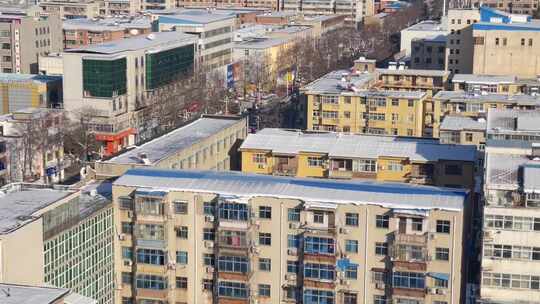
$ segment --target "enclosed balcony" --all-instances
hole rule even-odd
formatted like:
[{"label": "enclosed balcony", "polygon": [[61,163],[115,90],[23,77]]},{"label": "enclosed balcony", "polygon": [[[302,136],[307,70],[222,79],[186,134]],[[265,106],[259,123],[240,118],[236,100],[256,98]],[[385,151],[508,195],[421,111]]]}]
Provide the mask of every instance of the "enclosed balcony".
[{"label": "enclosed balcony", "polygon": [[296,176],[298,164],[296,158],[292,156],[277,156],[273,159],[275,164],[273,170],[273,174],[275,175],[292,176]]},{"label": "enclosed balcony", "polygon": [[329,176],[332,178],[342,178],[349,179],[353,177],[353,160],[351,159],[332,159],[330,162],[330,167]]},{"label": "enclosed balcony", "polygon": [[227,230],[219,230],[217,238],[217,245],[221,252],[226,251],[247,251],[250,246],[249,240],[247,236],[247,231]]},{"label": "enclosed balcony", "polygon": [[432,184],[433,182],[434,166],[433,164],[413,164],[411,167],[411,172],[409,176],[409,181],[410,183],[421,184]]}]

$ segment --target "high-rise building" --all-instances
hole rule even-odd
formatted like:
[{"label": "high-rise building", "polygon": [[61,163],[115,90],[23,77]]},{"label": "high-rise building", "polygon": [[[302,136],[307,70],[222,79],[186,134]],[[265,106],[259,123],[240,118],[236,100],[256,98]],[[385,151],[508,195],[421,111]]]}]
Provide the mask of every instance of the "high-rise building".
[{"label": "high-rise building", "polygon": [[448,34],[446,50],[446,70],[455,74],[461,74],[459,73],[469,74],[473,73],[473,59],[474,55],[473,34],[472,35],[473,30],[472,25],[480,20],[480,13],[478,9],[449,9],[448,12],[447,22],[448,26]]},{"label": "high-rise building", "polygon": [[54,52],[58,52],[62,50],[62,43],[61,20],[59,14],[51,14],[46,17],[31,14],[36,12],[22,10],[17,12],[0,7],[0,73],[13,73],[34,74],[38,74],[38,56]]},{"label": "high-rise building", "polygon": [[536,236],[540,230],[539,192],[540,188],[539,180],[540,164],[537,158],[540,154],[538,142],[540,142],[539,111],[509,110],[491,109],[488,115],[484,190],[485,198],[483,226],[483,244],[480,303],[538,303],[540,288],[540,270],[536,265],[540,259],[540,241]]},{"label": "high-rise building", "polygon": [[110,185],[91,185],[79,191],[55,189],[37,185],[23,184],[10,184],[0,189],[1,198],[0,210],[3,215],[0,221],[0,259],[0,281],[6,283],[40,285],[46,284],[69,289],[82,295],[97,300],[99,304],[113,303],[114,279],[113,238],[114,234],[112,205],[109,197]]},{"label": "high-rise building", "polygon": [[49,15],[54,14],[59,15],[62,19],[95,18],[100,15],[100,9],[104,2],[100,0],[79,0],[75,1],[63,0],[47,0],[45,1],[39,1],[39,5],[42,9],[44,14]]},{"label": "high-rise building", "polygon": [[447,36],[443,35],[413,39],[411,43],[411,59],[410,64],[412,69],[441,70],[445,70],[445,59]]},{"label": "high-rise building", "polygon": [[338,1],[326,0],[309,1],[299,0],[284,0],[279,2],[280,10],[287,11],[299,12],[304,15],[308,16],[325,15],[342,15],[346,17],[345,21],[350,24],[356,26],[364,22],[364,18],[375,15],[375,2],[372,0],[363,1],[355,0],[342,0]]},{"label": "high-rise building", "polygon": [[468,206],[468,194],[463,190],[403,184],[292,178],[224,172],[141,169],[132,169],[113,183],[116,230],[119,234],[116,244],[116,303],[305,303],[359,303],[363,300],[372,303],[461,303],[466,272],[463,250],[468,236],[466,215]]},{"label": "high-rise building", "polygon": [[435,139],[428,139],[367,135],[303,132],[295,130],[273,129],[264,129],[255,134],[250,134],[240,147],[242,154],[242,171],[252,173],[306,177],[346,179],[360,178],[381,181],[401,182],[473,189],[476,153],[476,149],[471,146],[449,145],[441,144]]},{"label": "high-rise building", "polygon": [[400,48],[403,53],[407,56],[411,55],[413,49],[412,46],[412,41],[415,39],[419,39],[435,37],[442,36],[447,36],[448,32],[446,22],[441,22],[430,20],[426,20],[413,25],[400,31]]},{"label": "high-rise building", "polygon": [[[87,46],[82,48],[66,50],[63,54],[64,86],[64,107],[69,114],[93,116],[92,126],[98,140],[102,145],[102,154],[107,155],[114,154],[128,146],[151,138],[155,127],[159,127],[152,123],[151,119],[144,118],[154,100],[151,95],[157,90],[165,87],[173,82],[184,73],[192,72],[197,57],[196,36],[177,32],[151,33],[147,36],[138,36],[110,42]],[[91,111],[90,115],[85,113]]]}]

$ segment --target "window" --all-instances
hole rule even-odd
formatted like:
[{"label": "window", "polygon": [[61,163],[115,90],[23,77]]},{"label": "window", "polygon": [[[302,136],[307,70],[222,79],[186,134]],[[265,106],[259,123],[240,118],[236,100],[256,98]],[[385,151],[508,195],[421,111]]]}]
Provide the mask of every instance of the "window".
[{"label": "window", "polygon": [[373,303],[376,304],[385,304],[389,303],[387,298],[385,296],[379,295],[374,295],[374,299]]},{"label": "window", "polygon": [[188,253],[185,251],[177,251],[176,254],[176,262],[179,264],[187,264],[188,262]]},{"label": "window", "polygon": [[376,215],[376,227],[379,228],[383,228],[387,229],[389,226],[389,216],[383,215]]},{"label": "window", "polygon": [[297,261],[287,261],[287,272],[290,273],[298,273],[299,269],[299,262]]},{"label": "window", "polygon": [[450,221],[442,220],[437,220],[436,225],[436,232],[439,233],[450,233]]},{"label": "window", "polygon": [[165,265],[166,261],[166,257],[164,252],[162,250],[150,249],[137,249],[137,262],[139,263],[157,265]]},{"label": "window", "polygon": [[396,161],[389,161],[387,167],[389,171],[391,171],[398,172],[403,171],[403,166],[400,162]]},{"label": "window", "polygon": [[307,278],[319,280],[328,280],[333,281],[335,278],[335,265],[324,264],[310,263],[306,263],[304,266],[304,277]]},{"label": "window", "polygon": [[131,272],[122,272],[122,276],[121,274],[122,280],[122,284],[132,284],[133,278],[133,276]]},{"label": "window", "polygon": [[143,274],[139,275],[137,275],[136,282],[136,284],[137,288],[152,289],[157,289],[161,290],[167,288],[167,278],[155,275]]},{"label": "window", "polygon": [[207,241],[214,241],[215,239],[215,230],[211,228],[203,228],[203,239]]},{"label": "window", "polygon": [[529,39],[528,42],[528,46],[533,46],[533,39]]},{"label": "window", "polygon": [[286,295],[285,295],[287,299],[292,299],[296,301],[300,301],[298,299],[298,295],[299,293],[297,288],[291,286],[287,286],[289,287],[286,287]]},{"label": "window", "polygon": [[358,303],[357,298],[357,294],[346,292],[343,295],[343,304],[356,304]]},{"label": "window", "polygon": [[266,164],[266,158],[265,154],[259,153],[253,155],[253,162],[259,164]]},{"label": "window", "polygon": [[239,256],[219,256],[218,259],[218,271],[228,272],[243,273],[247,273],[249,269],[249,261],[247,257]]},{"label": "window", "polygon": [[521,41],[521,46],[525,46],[525,38],[522,38]]},{"label": "window", "polygon": [[213,202],[204,202],[203,205],[203,211],[205,215],[214,215],[215,213],[215,203]]},{"label": "window", "polygon": [[259,284],[258,287],[258,295],[261,297],[270,297],[271,294],[270,289],[270,285],[264,284]]},{"label": "window", "polygon": [[359,217],[358,213],[346,213],[346,215],[345,224],[348,226],[356,226],[356,228],[359,224]]},{"label": "window", "polygon": [[305,238],[304,246],[304,250],[306,253],[317,254],[334,254],[335,250],[334,239],[330,238],[316,237],[309,236]]},{"label": "window", "polygon": [[435,278],[434,279],[434,286],[438,288],[448,288],[448,280],[441,279]]},{"label": "window", "polygon": [[214,266],[215,264],[215,259],[214,254],[203,254],[203,264],[206,266]]},{"label": "window", "polygon": [[176,236],[179,238],[183,239],[187,239],[188,237],[188,227],[186,226],[175,227],[176,232]]},{"label": "window", "polygon": [[187,214],[188,208],[188,203],[184,201],[175,201],[174,204],[175,213],[178,214]]},{"label": "window", "polygon": [[259,206],[259,218],[267,219],[271,219],[271,209],[273,209],[269,206]]},{"label": "window", "polygon": [[335,303],[334,292],[332,291],[321,290],[311,289],[305,289],[304,291],[303,300],[302,304],[333,304]]},{"label": "window", "polygon": [[350,118],[351,116],[351,115],[350,111],[344,111],[344,117],[346,118]]},{"label": "window", "polygon": [[122,233],[127,234],[132,234],[133,232],[133,224],[130,222],[122,222],[121,225],[121,229]]},{"label": "window", "polygon": [[376,242],[375,245],[375,253],[376,255],[380,255],[384,256],[388,254],[388,246],[386,242]]},{"label": "window", "polygon": [[322,167],[323,165],[323,159],[320,157],[308,157],[308,166],[313,167]]},{"label": "window", "polygon": [[176,277],[176,288],[179,289],[187,289],[187,277]]},{"label": "window", "polygon": [[423,220],[420,218],[412,218],[412,230],[415,231],[423,231]]},{"label": "window", "polygon": [[351,96],[344,96],[344,102],[347,104],[351,104]]},{"label": "window", "polygon": [[249,209],[247,204],[236,203],[230,202],[224,202],[219,204],[219,215],[220,219],[240,221],[248,221]]},{"label": "window", "polygon": [[203,279],[203,290],[210,291],[214,290],[213,289],[213,280],[211,279]]},{"label": "window", "polygon": [[445,165],[445,174],[448,175],[462,175],[462,168],[460,165],[456,164],[447,164],[449,165]]},{"label": "window", "polygon": [[358,241],[356,240],[346,240],[345,243],[346,252],[354,253],[358,253]]},{"label": "window", "polygon": [[345,277],[348,279],[354,279],[356,280],[358,276],[358,265],[356,264],[349,264],[346,269],[345,272]]},{"label": "window", "polygon": [[270,246],[271,244],[271,233],[259,233],[259,244],[262,245]]},{"label": "window", "polygon": [[435,258],[436,260],[447,261],[449,260],[449,249],[447,248],[441,248],[437,247],[436,250],[435,254]]},{"label": "window", "polygon": [[425,278],[424,274],[420,273],[408,272],[394,272],[392,277],[393,281],[393,288],[404,288],[421,289],[425,289]]},{"label": "window", "polygon": [[498,46],[500,41],[499,42],[500,39],[499,38],[495,38],[495,45]]},{"label": "window", "polygon": [[259,270],[264,271],[271,271],[271,260],[267,258],[259,258]]},{"label": "window", "polygon": [[324,212],[322,211],[313,211],[313,219],[314,223],[324,223]]},{"label": "window", "polygon": [[247,284],[236,282],[220,281],[218,287],[218,292],[219,296],[223,296],[227,297],[238,298],[246,299],[248,296],[248,289],[246,285]]},{"label": "window", "polygon": [[540,288],[540,276],[521,275],[517,274],[495,273],[484,272],[482,275],[482,284],[489,286],[503,288],[528,289],[530,289],[538,291]]},{"label": "window", "polygon": [[468,142],[472,142],[473,140],[473,134],[471,133],[465,133],[466,141]]},{"label": "window", "polygon": [[300,220],[300,214],[301,210],[297,208],[289,208],[288,211],[288,221],[295,222],[299,222]]},{"label": "window", "polygon": [[122,297],[122,302],[120,303],[125,304],[132,304],[134,303],[132,298],[126,297]]},{"label": "window", "polygon": [[122,258],[125,259],[132,259],[133,257],[133,251],[131,247],[122,247]]},{"label": "window", "polygon": [[300,248],[300,236],[298,235],[289,234],[287,237],[288,237],[288,248]]},{"label": "window", "polygon": [[120,209],[125,210],[133,210],[133,201],[131,197],[128,196],[118,197],[119,203],[119,205]]}]

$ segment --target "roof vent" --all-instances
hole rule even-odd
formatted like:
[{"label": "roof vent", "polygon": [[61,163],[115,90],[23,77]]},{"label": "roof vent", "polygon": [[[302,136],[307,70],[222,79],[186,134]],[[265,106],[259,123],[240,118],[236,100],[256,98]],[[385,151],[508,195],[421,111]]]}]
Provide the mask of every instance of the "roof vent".
[{"label": "roof vent", "polygon": [[154,40],[155,38],[155,34],[150,34],[145,37],[149,40]]},{"label": "roof vent", "polygon": [[150,162],[148,158],[146,153],[141,153],[138,155],[143,164],[148,165],[150,165]]}]

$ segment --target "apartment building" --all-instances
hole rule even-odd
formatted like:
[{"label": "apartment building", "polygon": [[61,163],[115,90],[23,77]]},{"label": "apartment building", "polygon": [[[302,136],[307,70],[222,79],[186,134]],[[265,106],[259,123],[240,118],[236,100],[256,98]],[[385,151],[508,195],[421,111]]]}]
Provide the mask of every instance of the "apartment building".
[{"label": "apartment building", "polygon": [[150,120],[143,118],[154,102],[154,93],[169,86],[180,74],[192,71],[197,55],[195,36],[176,32],[163,32],[123,39],[111,42],[87,46],[82,48],[66,50],[62,55],[64,71],[64,108],[73,115],[85,114],[90,108],[93,113],[92,128],[102,146],[102,154],[109,155],[116,153],[128,146],[151,138],[156,125],[152,125]]},{"label": "apartment building", "polygon": [[292,178],[224,172],[142,169],[132,169],[114,182],[113,190],[116,228],[121,233],[115,243],[117,302],[190,303],[360,303],[369,301],[375,303],[416,303],[432,302],[461,303],[466,262],[462,253],[465,243],[467,192],[456,189],[401,184]]},{"label": "apartment building", "polygon": [[477,9],[469,9],[449,9],[447,18],[448,22],[448,32],[446,58],[446,70],[455,74],[469,74],[473,73],[473,58],[474,56],[473,29],[472,25],[480,20],[480,11]]},{"label": "apartment building", "polygon": [[481,1],[475,0],[470,3],[475,7],[486,6],[491,8],[500,10],[505,11],[510,13],[519,14],[533,15],[537,10],[539,6],[538,0],[512,1],[514,0],[491,0]]},{"label": "apartment building", "polygon": [[400,31],[400,50],[405,53],[402,55],[409,56],[412,54],[413,49],[412,44],[413,40],[418,39],[428,38],[441,36],[445,37],[448,33],[447,26],[444,22],[440,22],[432,20],[426,20],[413,25]]},{"label": "apartment building", "polygon": [[74,19],[63,21],[63,34],[64,48],[77,48],[89,45],[118,40],[140,35],[149,35],[152,31],[152,26],[149,17],[127,18],[116,18],[92,19]]},{"label": "apartment building", "polygon": [[412,50],[411,53],[411,59],[410,64],[412,69],[435,70],[445,70],[445,59],[447,36],[441,35],[437,36],[422,38],[416,38],[412,40],[411,45]]},{"label": "apartment building", "polygon": [[1,109],[0,114],[6,114],[28,108],[61,108],[63,103],[62,77],[54,76],[27,74],[0,73],[0,99]]},{"label": "apartment building", "polygon": [[540,214],[538,210],[538,171],[540,167],[538,163],[538,141],[540,137],[540,130],[538,123],[540,112],[536,111],[508,110],[492,109],[488,115],[484,190],[485,196],[483,230],[483,249],[480,297],[480,303],[537,303],[540,298],[540,271],[536,265],[540,257],[539,250],[540,244],[537,234],[540,229]]},{"label": "apartment building", "polygon": [[40,285],[46,285],[67,289],[93,299],[100,304],[112,304],[114,287],[113,244],[113,211],[110,199],[101,194],[111,191],[109,187],[92,185],[82,190],[67,190],[50,188],[34,184],[9,184],[0,189],[2,200],[0,210],[3,216],[0,222],[0,259],[3,266],[0,270],[0,278],[3,283]]},{"label": "apartment building", "polygon": [[235,15],[231,14],[215,13],[211,11],[195,10],[178,9],[155,13],[157,19],[159,31],[172,31],[181,32],[197,36],[198,63],[199,66],[204,66],[209,70],[221,68],[225,76],[227,66],[232,62],[233,34],[235,23]]},{"label": "apartment building", "polygon": [[103,5],[100,9],[100,16],[133,16],[139,13],[141,9],[142,5],[141,0],[132,0],[128,1],[124,0],[104,0]]},{"label": "apartment building", "polygon": [[206,115],[187,125],[179,128],[107,160],[95,162],[96,177],[101,180],[119,176],[125,173],[128,169],[153,167],[160,168],[185,169],[214,170],[240,170],[240,156],[236,151],[247,135],[247,119],[234,116],[217,116]]},{"label": "apartment building", "polygon": [[331,15],[341,15],[345,16],[345,22],[351,25],[358,26],[364,22],[364,18],[375,15],[375,2],[371,0],[366,1],[352,0],[336,0],[338,1],[324,0],[309,1],[299,0],[282,0],[279,5],[281,6],[280,10],[285,11],[289,11],[299,13],[306,16]]},{"label": "apartment building", "polygon": [[0,8],[0,73],[13,73],[34,74],[38,74],[38,56],[61,51],[62,47],[61,19],[58,15],[52,14],[46,17],[32,15],[33,12],[24,10],[16,13],[5,8]]},{"label": "apartment building", "polygon": [[476,152],[473,146],[465,146],[440,144],[437,140],[401,137],[330,133],[318,133],[296,130],[274,129],[264,129],[255,134],[250,134],[240,147],[242,155],[242,171],[247,173],[341,179],[351,179],[358,178],[385,181],[467,188],[474,188],[474,175]]},{"label": "apartment building", "polygon": [[487,125],[486,119],[483,117],[473,117],[454,115],[446,115],[443,120],[440,127],[440,142],[444,144],[475,145],[478,151],[477,155],[479,159],[483,159],[483,152],[485,148],[486,138],[485,134]]},{"label": "apartment building", "polygon": [[0,116],[0,138],[5,144],[0,150],[3,155],[0,165],[0,175],[4,183],[17,182],[27,182],[58,183],[64,179],[64,159],[63,138],[61,130],[65,127],[63,113],[58,110],[38,108],[27,108]]},{"label": "apartment building", "polygon": [[503,94],[513,94],[520,93],[524,84],[520,83],[519,79],[514,75],[486,75],[464,74],[456,74],[452,76],[451,82],[454,91],[462,90],[474,94],[498,93]]},{"label": "apartment building", "polygon": [[69,19],[89,18],[90,19],[99,17],[100,13],[100,9],[104,2],[100,0],[81,0],[77,1],[61,0],[52,0],[50,1],[40,1],[38,4],[42,10],[45,15],[59,15],[62,20]]}]

